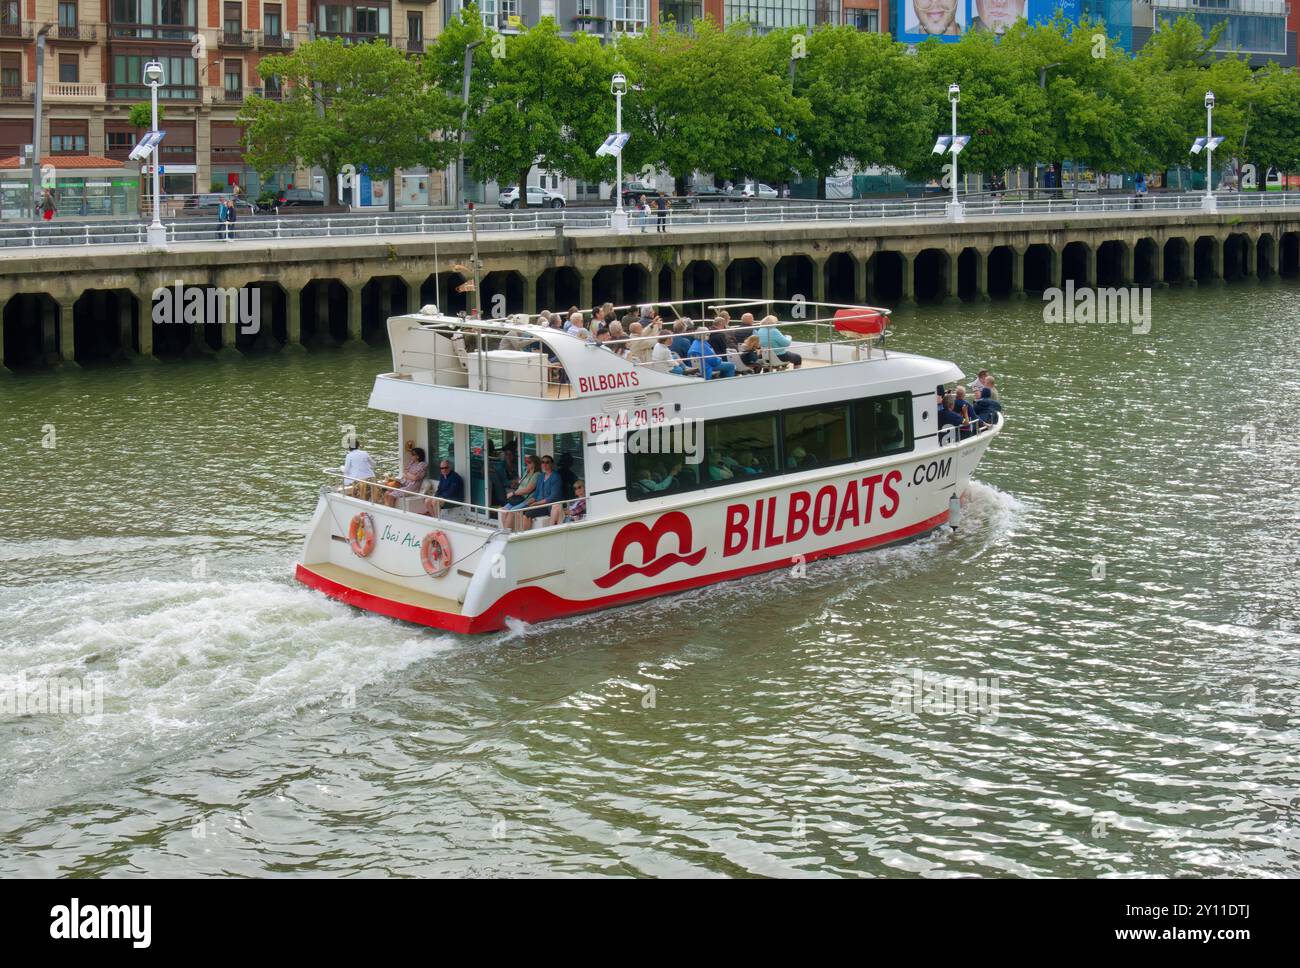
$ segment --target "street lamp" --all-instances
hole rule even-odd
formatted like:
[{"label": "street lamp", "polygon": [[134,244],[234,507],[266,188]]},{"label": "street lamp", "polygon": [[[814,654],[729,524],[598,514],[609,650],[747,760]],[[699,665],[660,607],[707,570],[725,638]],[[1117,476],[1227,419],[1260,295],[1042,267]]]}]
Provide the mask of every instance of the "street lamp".
[{"label": "street lamp", "polygon": [[1212,115],[1215,102],[1215,97],[1212,91],[1207,91],[1204,101],[1207,112],[1206,156],[1206,191],[1203,201],[1203,209],[1208,212],[1217,212],[1217,206],[1212,184],[1212,157],[1215,145],[1213,141],[1212,128]]},{"label": "street lamp", "polygon": [[952,163],[951,175],[952,181],[952,200],[948,207],[948,217],[954,221],[960,221],[965,217],[962,206],[958,199],[958,158],[959,148],[957,142],[957,107],[960,96],[960,89],[958,84],[954,83],[949,86],[948,92],[951,105]]},{"label": "street lamp", "polygon": [[[621,149],[616,155],[616,207],[613,215],[612,226],[615,232],[626,232],[629,228],[627,214],[623,208],[622,187],[622,166]],[[616,72],[611,79],[611,93],[615,96],[616,106],[616,136],[622,136],[622,99],[627,90],[627,80],[623,72]]]},{"label": "street lamp", "polygon": [[[147,232],[147,241],[151,246],[165,246],[167,241],[165,229],[160,218],[160,167],[159,163],[160,149],[156,143],[153,149],[153,206],[152,221]],[[164,70],[162,64],[154,59],[143,65],[143,81],[151,90],[152,120],[152,130],[156,137],[158,130],[158,88],[164,83]]]}]

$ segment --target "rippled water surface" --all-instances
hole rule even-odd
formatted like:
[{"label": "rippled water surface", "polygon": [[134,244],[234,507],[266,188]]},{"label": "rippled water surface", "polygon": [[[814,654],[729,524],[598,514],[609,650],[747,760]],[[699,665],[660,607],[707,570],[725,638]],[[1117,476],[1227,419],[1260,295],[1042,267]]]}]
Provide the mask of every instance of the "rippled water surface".
[{"label": "rippled water surface", "polygon": [[[390,451],[390,420],[364,410],[373,374],[386,366],[386,351],[329,351],[0,377],[0,678],[92,677],[104,685],[103,717],[0,716],[0,873],[34,875],[917,875],[921,876],[1300,875],[1299,606],[1300,285],[1157,291],[1149,335],[1118,326],[1048,326],[1036,301],[921,310],[896,317],[896,343],[997,373],[1012,423],[983,463],[964,527],[904,547],[811,565],[805,578],[776,573],[592,616],[470,640],[353,611],[291,582],[290,565],[345,422]],[[925,699],[924,686],[974,680],[984,704],[959,711]]]}]

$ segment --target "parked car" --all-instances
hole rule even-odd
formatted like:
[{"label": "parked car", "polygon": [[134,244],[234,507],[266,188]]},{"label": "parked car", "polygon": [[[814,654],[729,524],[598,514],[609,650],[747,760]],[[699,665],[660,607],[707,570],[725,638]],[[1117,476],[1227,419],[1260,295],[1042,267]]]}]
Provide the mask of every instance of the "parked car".
[{"label": "parked car", "polygon": [[[228,199],[228,195],[217,193],[206,193],[187,197],[184,206],[185,211],[191,214],[215,216],[223,200]],[[236,209],[237,215],[256,215],[260,210],[254,202],[241,196],[236,199]]]},{"label": "parked car", "polygon": [[745,184],[742,188],[740,192],[741,197],[746,199],[757,198],[774,200],[778,198],[778,192],[773,188],[765,184],[760,183],[756,184],[751,182]]},{"label": "parked car", "polygon": [[[564,197],[558,192],[536,186],[528,186],[527,203],[529,207],[546,207],[554,209],[564,208],[566,204]],[[498,197],[498,203],[501,207],[513,209],[520,207],[519,191],[517,186],[510,186]]]},{"label": "parked car", "polygon": [[277,208],[308,207],[323,207],[325,203],[325,196],[324,192],[311,189],[290,188],[282,190],[277,199]]},{"label": "parked car", "polygon": [[643,194],[648,199],[656,196],[659,190],[656,186],[640,181],[633,181],[624,183],[622,195],[624,207],[628,207],[635,204],[638,198]]}]

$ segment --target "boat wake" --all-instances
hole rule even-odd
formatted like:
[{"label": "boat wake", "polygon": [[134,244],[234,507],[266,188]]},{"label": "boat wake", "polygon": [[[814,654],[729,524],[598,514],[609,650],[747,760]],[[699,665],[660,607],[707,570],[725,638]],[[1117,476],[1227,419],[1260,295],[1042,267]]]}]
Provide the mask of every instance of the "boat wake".
[{"label": "boat wake", "polygon": [[84,790],[97,777],[121,776],[124,766],[153,764],[192,746],[245,736],[311,708],[349,708],[359,689],[455,645],[454,636],[432,634],[339,604],[286,581],[158,581],[71,583],[10,591],[0,603],[0,615],[6,618],[0,641],[0,686],[23,683],[29,691],[55,680],[77,683],[103,697],[99,715],[32,715],[0,718],[0,804],[32,804],[57,799],[60,791]]}]

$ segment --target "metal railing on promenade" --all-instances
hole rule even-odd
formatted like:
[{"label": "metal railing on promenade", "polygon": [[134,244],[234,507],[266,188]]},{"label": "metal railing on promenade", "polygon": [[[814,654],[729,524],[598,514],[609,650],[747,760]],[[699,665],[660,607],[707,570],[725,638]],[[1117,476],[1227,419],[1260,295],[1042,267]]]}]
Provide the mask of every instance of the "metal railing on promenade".
[{"label": "metal railing on promenade", "polygon": [[[236,241],[291,241],[297,239],[391,237],[470,233],[470,214],[463,211],[424,211],[395,213],[279,216],[242,216],[233,224],[195,216],[164,221],[170,242],[179,244]],[[902,220],[923,222],[946,219],[946,198],[819,202],[793,201],[720,204],[678,199],[661,223],[665,230],[756,224],[861,223]],[[1204,193],[1160,193],[1143,196],[1087,194],[1075,197],[1023,199],[973,196],[964,203],[966,220],[1078,216],[1118,217],[1173,212],[1194,214],[1203,210]],[[57,247],[145,245],[147,222],[123,219],[78,223],[77,222],[0,223],[0,249]],[[477,210],[478,232],[542,235],[563,231],[611,231],[611,208],[567,208],[563,209],[522,209],[497,212]],[[1300,193],[1247,193],[1216,193],[1218,211],[1300,210]],[[632,212],[630,220],[631,235],[656,233],[660,227],[658,215]]]}]

